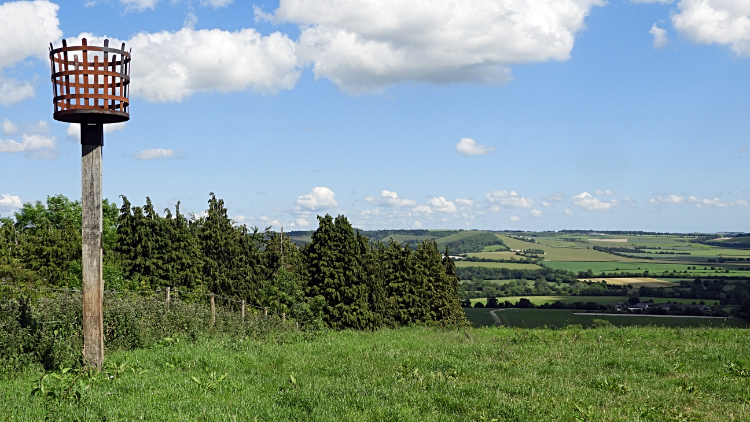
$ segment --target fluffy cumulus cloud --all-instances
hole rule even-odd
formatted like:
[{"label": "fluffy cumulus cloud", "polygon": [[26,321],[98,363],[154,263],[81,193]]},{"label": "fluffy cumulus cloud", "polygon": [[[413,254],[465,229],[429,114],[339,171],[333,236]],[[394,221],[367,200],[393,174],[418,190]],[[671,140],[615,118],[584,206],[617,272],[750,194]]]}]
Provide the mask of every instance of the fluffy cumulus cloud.
[{"label": "fluffy cumulus cloud", "polygon": [[389,191],[387,190],[383,190],[380,197],[368,197],[364,198],[364,201],[371,204],[376,206],[387,207],[411,207],[416,206],[417,202],[413,200],[400,198],[396,192]]},{"label": "fluffy cumulus cloud", "polygon": [[750,3],[746,0],[681,0],[677,6],[679,12],[672,15],[672,24],[680,33],[698,44],[715,44],[727,45],[737,54],[741,56],[750,57]]},{"label": "fluffy cumulus cloud", "polygon": [[332,208],[338,206],[338,203],[335,198],[335,193],[330,189],[326,187],[314,187],[309,194],[299,196],[295,202],[296,207],[300,210],[307,211],[317,211]]},{"label": "fluffy cumulus cloud", "polygon": [[513,216],[509,217],[509,220],[513,222],[517,222],[520,221],[520,218],[516,216]]},{"label": "fluffy cumulus cloud", "polygon": [[660,195],[654,198],[650,199],[649,203],[653,205],[666,204],[681,204],[685,202],[685,198],[681,196],[673,194],[668,195]]},{"label": "fluffy cumulus cloud", "polygon": [[505,208],[532,208],[536,203],[531,199],[523,197],[514,191],[507,192],[506,190],[496,191],[486,194],[486,198],[489,203],[494,205],[501,206]]},{"label": "fluffy cumulus cloud", "polygon": [[30,81],[22,81],[5,75],[4,69],[14,66],[30,57],[35,57],[43,60],[47,59],[49,42],[60,39],[62,32],[59,28],[57,13],[59,6],[47,1],[18,1],[5,3],[0,5],[0,104],[7,106],[22,101],[35,95],[34,87]]},{"label": "fluffy cumulus cloud", "polygon": [[494,152],[497,148],[485,146],[477,142],[471,138],[463,138],[456,144],[456,151],[465,156],[469,156],[484,155]]},{"label": "fluffy cumulus cloud", "polygon": [[[56,137],[48,135],[49,129],[47,121],[40,121],[26,127],[21,134],[20,140],[12,139],[4,139],[0,138],[0,153],[23,153],[30,158],[56,158],[58,154],[56,147]],[[5,134],[16,134],[20,132],[20,128],[15,124],[5,119],[2,129]]]},{"label": "fluffy cumulus cloud", "polygon": [[614,195],[614,193],[612,191],[608,190],[596,190],[595,194],[600,196],[609,195]]},{"label": "fluffy cumulus cloud", "polygon": [[709,199],[701,199],[694,196],[690,196],[687,198],[687,202],[694,205],[697,208],[723,208],[735,206],[747,206],[748,202],[742,199],[735,201],[723,201],[717,198]]},{"label": "fluffy cumulus cloud", "polygon": [[[80,124],[70,123],[66,131],[66,135],[70,140],[80,141]],[[111,133],[125,129],[127,123],[122,122],[120,123],[116,123],[103,125],[103,132],[106,134]]]},{"label": "fluffy cumulus cloud", "polygon": [[601,200],[594,196],[584,191],[583,193],[573,196],[571,200],[572,204],[583,209],[591,211],[605,211],[617,205],[617,200],[605,201]]},{"label": "fluffy cumulus cloud", "polygon": [[0,210],[3,210],[12,212],[18,209],[22,208],[23,204],[19,196],[16,196],[8,194],[0,194]]},{"label": "fluffy cumulus cloud", "polygon": [[18,133],[19,129],[19,127],[15,124],[6,118],[5,118],[2,125],[1,129],[3,133],[4,134],[9,136]]},{"label": "fluffy cumulus cloud", "polygon": [[126,11],[142,11],[147,9],[151,9],[151,10],[155,9],[156,5],[160,0],[120,0],[120,3],[126,6]]},{"label": "fluffy cumulus cloud", "polygon": [[435,197],[427,201],[427,205],[433,210],[444,213],[454,213],[458,211],[454,203],[450,201],[448,201],[443,197]]},{"label": "fluffy cumulus cloud", "polygon": [[567,209],[565,209],[564,212],[566,215],[574,215],[574,214],[571,210]]},{"label": "fluffy cumulus cloud", "polygon": [[181,150],[168,149],[160,148],[153,148],[149,149],[146,149],[138,152],[133,155],[136,160],[158,160],[180,158],[184,158],[185,153]]},{"label": "fluffy cumulus cloud", "polygon": [[200,5],[203,6],[209,6],[214,8],[218,8],[225,7],[232,3],[234,1],[232,0],[201,0]]},{"label": "fluffy cumulus cloud", "polygon": [[530,215],[534,217],[539,218],[543,217],[543,213],[541,210],[535,209],[530,212]]},{"label": "fluffy cumulus cloud", "polygon": [[[125,41],[126,47],[138,52],[138,65],[132,68],[132,94],[153,102],[181,101],[194,93],[211,91],[228,92],[248,90],[263,93],[273,93],[294,87],[300,75],[300,70],[294,42],[278,31],[264,37],[254,29],[248,28],[233,32],[216,29],[197,30],[186,27],[176,32],[165,31],[154,33],[142,32]],[[78,38],[86,37],[90,43],[102,44],[105,38],[82,33]],[[118,45],[123,41],[110,39],[110,43]]]},{"label": "fluffy cumulus cloud", "polygon": [[473,200],[466,198],[457,198],[453,201],[463,210],[464,209],[469,209],[473,208],[475,204]]},{"label": "fluffy cumulus cloud", "polygon": [[655,22],[651,28],[649,32],[653,37],[653,44],[655,48],[660,48],[664,47],[668,45],[669,41],[666,34],[666,30],[658,27],[658,26]]},{"label": "fluffy cumulus cloud", "polygon": [[542,200],[542,205],[547,208],[550,208],[554,207],[554,204],[564,201],[566,197],[562,192],[558,192],[556,193],[550,194],[542,196],[543,202]]},{"label": "fluffy cumulus cloud", "polygon": [[584,28],[584,21],[593,6],[605,4],[603,0],[435,0],[431,1],[373,0],[282,0],[273,15],[257,10],[256,18],[299,24],[301,29],[298,48],[301,58],[310,63],[316,77],[329,79],[344,90],[355,93],[378,90],[386,86],[404,81],[416,81],[440,84],[452,83],[503,84],[511,79],[508,65],[568,59],[574,45],[576,33]]},{"label": "fluffy cumulus cloud", "polygon": [[673,0],[630,0],[630,2],[640,4],[656,3],[667,4],[672,3]]}]

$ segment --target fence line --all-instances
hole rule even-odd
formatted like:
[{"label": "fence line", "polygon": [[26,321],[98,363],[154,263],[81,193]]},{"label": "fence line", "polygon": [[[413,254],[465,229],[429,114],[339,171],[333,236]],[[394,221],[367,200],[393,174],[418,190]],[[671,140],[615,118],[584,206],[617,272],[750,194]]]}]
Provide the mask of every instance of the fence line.
[{"label": "fence line", "polygon": [[[269,316],[268,307],[258,306],[254,305],[243,300],[237,300],[221,295],[213,293],[209,293],[191,292],[183,290],[172,290],[170,287],[165,289],[130,291],[121,291],[111,290],[102,292],[105,294],[152,294],[162,292],[166,292],[165,304],[168,310],[171,300],[170,293],[179,293],[184,295],[201,296],[207,296],[210,298],[212,318],[212,323],[215,323],[216,311],[214,298],[219,298],[232,303],[237,303],[241,305],[241,316],[244,321],[245,317],[245,307],[248,306],[263,311],[264,318]],[[77,289],[69,289],[47,288],[39,287],[35,288],[27,287],[21,287],[5,283],[0,283],[0,288],[5,287],[18,291],[28,291],[45,292],[52,291],[57,292],[82,293],[82,291]],[[274,313],[270,315],[280,317],[283,323],[286,323],[286,313],[280,314]],[[15,298],[10,300],[4,300],[0,301],[2,303],[17,301]],[[59,323],[68,321],[51,321],[41,323]],[[298,329],[299,324],[295,322],[295,328]],[[73,302],[78,300],[69,300],[68,302]],[[54,299],[59,301],[59,296]]]}]

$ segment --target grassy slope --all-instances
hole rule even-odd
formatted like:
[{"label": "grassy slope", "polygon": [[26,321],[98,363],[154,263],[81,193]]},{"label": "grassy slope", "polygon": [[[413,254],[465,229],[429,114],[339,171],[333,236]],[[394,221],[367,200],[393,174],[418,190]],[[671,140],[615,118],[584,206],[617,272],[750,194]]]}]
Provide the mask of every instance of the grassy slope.
[{"label": "grassy slope", "polygon": [[[373,333],[351,332],[328,333],[309,340],[278,339],[274,341],[210,341],[194,345],[183,344],[162,349],[112,353],[108,359],[149,370],[139,376],[129,371],[109,381],[99,376],[78,405],[45,404],[41,398],[29,394],[32,384],[42,373],[34,369],[0,378],[0,413],[10,420],[41,420],[52,410],[59,420],[88,420],[321,421],[465,421],[469,420],[528,421],[722,421],[750,419],[748,379],[726,371],[729,364],[749,365],[750,337],[744,329],[664,329],[640,328],[542,330],[496,329],[445,331],[423,328],[384,330]],[[212,373],[229,375],[212,389],[196,384],[191,376],[205,382]],[[298,386],[289,382],[292,373]]]},{"label": "grassy slope", "polygon": [[676,327],[748,327],[747,321],[733,318],[722,319],[700,318],[664,318],[643,316],[589,315],[575,315],[572,310],[515,309],[509,309],[496,312],[503,324],[511,327],[530,328],[540,328],[544,327],[561,328],[578,323],[586,328],[592,326],[595,319],[606,320],[617,326],[653,326]]}]

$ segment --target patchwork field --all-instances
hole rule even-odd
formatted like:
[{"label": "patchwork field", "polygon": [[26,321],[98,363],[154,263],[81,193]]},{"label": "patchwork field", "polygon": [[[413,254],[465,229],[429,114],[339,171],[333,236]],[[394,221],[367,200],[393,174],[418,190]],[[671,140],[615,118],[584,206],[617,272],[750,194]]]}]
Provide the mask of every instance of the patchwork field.
[{"label": "patchwork field", "polygon": [[[568,304],[578,302],[593,302],[605,305],[614,305],[620,302],[627,302],[628,297],[622,296],[514,296],[512,297],[498,297],[498,301],[508,301],[515,304],[523,297],[529,299],[531,303],[538,306],[547,303],[553,303],[558,301]],[[663,303],[667,302],[688,304],[700,302],[702,299],[669,298],[641,297],[640,301],[647,301],[652,300],[656,303]],[[471,299],[472,306],[478,302],[486,304],[486,298]],[[718,305],[717,301],[705,300],[706,304],[711,306]]]},{"label": "patchwork field", "polygon": [[540,269],[541,267],[537,265],[533,264],[510,263],[494,262],[479,262],[459,261],[455,261],[456,267],[460,268],[465,267],[476,267],[497,268],[520,269],[527,269],[531,270],[536,269]]},{"label": "patchwork field", "polygon": [[599,282],[604,281],[612,285],[632,285],[634,289],[638,289],[641,286],[656,288],[661,287],[672,287],[679,286],[679,283],[651,278],[593,278],[589,279],[580,279],[582,280]]}]

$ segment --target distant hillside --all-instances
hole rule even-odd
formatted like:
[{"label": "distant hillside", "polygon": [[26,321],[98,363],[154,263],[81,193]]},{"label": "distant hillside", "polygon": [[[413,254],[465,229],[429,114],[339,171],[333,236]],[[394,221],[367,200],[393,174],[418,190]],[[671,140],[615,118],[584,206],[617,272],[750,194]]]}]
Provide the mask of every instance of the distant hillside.
[{"label": "distant hillside", "polygon": [[[504,246],[503,241],[493,233],[485,231],[443,230],[408,230],[359,230],[372,241],[380,241],[387,243],[392,240],[401,244],[409,244],[416,247],[417,243],[427,240],[435,240],[442,252],[447,245],[451,255],[475,252],[481,252],[486,246]],[[299,246],[309,243],[314,230],[308,231],[291,231],[287,233],[291,240]]]}]

